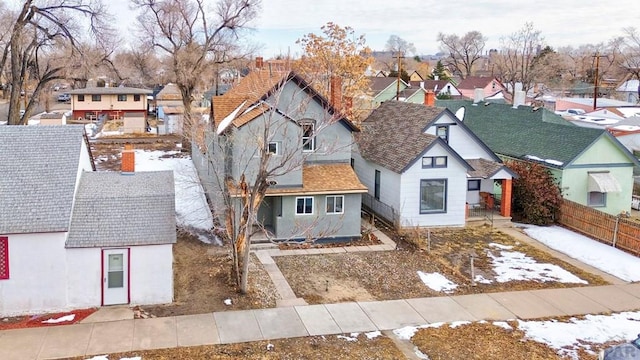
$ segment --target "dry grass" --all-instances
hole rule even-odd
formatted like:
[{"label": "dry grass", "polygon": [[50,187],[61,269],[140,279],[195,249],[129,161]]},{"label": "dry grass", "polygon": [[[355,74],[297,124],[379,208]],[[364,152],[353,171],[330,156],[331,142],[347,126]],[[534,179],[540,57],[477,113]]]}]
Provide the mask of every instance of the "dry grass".
[{"label": "dry grass", "polygon": [[[141,356],[143,360],[188,360],[201,359],[222,360],[243,359],[266,360],[295,360],[314,360],[318,359],[347,360],[351,359],[386,360],[405,359],[404,355],[395,347],[391,339],[384,336],[369,339],[361,333],[355,341],[349,341],[333,336],[323,336],[252,342],[248,343],[192,347],[142,351],[136,351],[114,354],[109,359],[117,359],[125,357]],[[85,359],[79,357],[72,359],[76,360]]]},{"label": "dry grass", "polygon": [[[487,254],[490,249],[488,243],[496,243],[513,246],[513,251],[520,251],[540,262],[555,264],[594,285],[608,284],[601,278],[555,258],[526,244],[520,243],[506,234],[484,227],[479,228],[449,229],[434,231],[431,236],[431,251],[416,249],[405,245],[402,250],[379,252],[344,253],[320,255],[294,256],[282,256],[273,258],[296,294],[312,304],[351,301],[383,300],[521,290],[548,288],[573,287],[582,285],[556,282],[524,281],[513,281],[501,283],[495,281],[490,284],[473,284],[471,280],[470,256],[474,255],[474,270],[476,275],[481,275],[486,279],[494,279],[491,260]],[[459,286],[452,294],[445,294],[430,289],[422,284],[417,274],[418,270],[427,273],[438,272]]]}]

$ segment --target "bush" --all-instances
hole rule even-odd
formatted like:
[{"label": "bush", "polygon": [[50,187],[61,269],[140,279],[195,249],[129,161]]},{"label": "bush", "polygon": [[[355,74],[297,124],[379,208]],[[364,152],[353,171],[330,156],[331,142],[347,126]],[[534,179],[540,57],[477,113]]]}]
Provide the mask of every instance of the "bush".
[{"label": "bush", "polygon": [[548,169],[537,163],[522,161],[508,161],[506,165],[517,174],[518,178],[513,180],[512,210],[514,215],[524,222],[537,225],[548,225],[554,222],[562,201],[561,191],[558,185]]}]

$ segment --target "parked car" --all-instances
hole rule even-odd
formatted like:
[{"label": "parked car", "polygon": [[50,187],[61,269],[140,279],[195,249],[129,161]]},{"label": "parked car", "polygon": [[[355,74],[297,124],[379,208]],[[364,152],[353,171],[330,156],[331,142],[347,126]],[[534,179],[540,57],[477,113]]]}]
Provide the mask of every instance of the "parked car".
[{"label": "parked car", "polygon": [[67,102],[71,100],[70,94],[66,93],[65,93],[58,95],[58,99],[57,97],[58,102]]},{"label": "parked car", "polygon": [[635,359],[640,359],[640,333],[637,338],[631,342],[611,347],[600,352],[597,360],[612,360]]}]

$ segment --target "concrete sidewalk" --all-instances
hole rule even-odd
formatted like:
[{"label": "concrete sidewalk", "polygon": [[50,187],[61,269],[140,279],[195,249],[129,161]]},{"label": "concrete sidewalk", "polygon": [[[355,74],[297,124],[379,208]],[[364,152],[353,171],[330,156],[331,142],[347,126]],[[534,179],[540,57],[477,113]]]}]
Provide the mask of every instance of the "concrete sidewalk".
[{"label": "concrete sidewalk", "polygon": [[532,319],[544,317],[627,311],[640,309],[640,284],[540,290],[399,300],[295,306],[253,310],[220,312],[196,315],[143,319],[132,319],[49,327],[0,331],[0,359],[51,359],[78,356],[86,356],[128,351],[188,346],[232,343],[320,335],[391,330],[411,325],[419,325],[437,322],[487,320]]}]

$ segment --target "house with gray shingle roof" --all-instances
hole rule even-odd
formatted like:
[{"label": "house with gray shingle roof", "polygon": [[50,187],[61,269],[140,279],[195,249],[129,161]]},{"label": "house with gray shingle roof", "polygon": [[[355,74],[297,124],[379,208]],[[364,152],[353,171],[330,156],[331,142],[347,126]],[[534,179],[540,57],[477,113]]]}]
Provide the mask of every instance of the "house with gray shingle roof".
[{"label": "house with gray shingle roof", "polygon": [[[509,191],[502,191],[505,197],[510,196],[511,180],[514,175],[489,148],[447,109],[404,102],[388,101],[383,103],[363,121],[361,131],[356,138],[357,149],[353,154],[354,168],[360,179],[369,189],[365,202],[372,210],[402,227],[449,226],[462,226],[466,224],[467,206],[475,207],[483,203],[481,195],[493,193],[494,182],[498,182]],[[510,198],[504,198],[501,212],[504,217],[510,217]]]},{"label": "house with gray shingle roof", "polygon": [[[214,205],[223,204],[222,192],[227,192],[235,209],[241,209],[240,179],[245,178],[248,185],[253,187],[259,170],[261,156],[268,156],[268,165],[263,170],[270,174],[265,196],[258,209],[257,220],[262,231],[270,240],[281,241],[288,240],[343,241],[361,238],[361,195],[367,191],[350,166],[353,133],[359,130],[338,109],[337,96],[330,102],[294,72],[256,68],[225,94],[212,97],[212,124],[206,124],[215,130],[207,136],[193,142],[192,156],[203,185]],[[228,211],[222,206],[213,210],[221,223],[226,223]]]},{"label": "house with gray shingle roof", "polygon": [[173,298],[172,248],[176,240],[174,181],[172,172],[95,172],[82,125],[46,126],[0,126],[0,171],[7,176],[0,177],[0,207],[3,211],[0,227],[0,316],[57,311],[115,304],[154,304],[171,302]]},{"label": "house with gray shingle roof", "polygon": [[614,215],[629,211],[631,207],[634,168],[640,165],[637,159],[613,136],[605,130],[580,127],[573,125],[546,109],[521,106],[514,109],[512,105],[494,104],[474,106],[470,101],[437,101],[438,105],[445,106],[452,111],[458,111],[461,107],[465,107],[464,123],[497,154],[504,159],[513,159],[539,162],[550,170],[559,183],[564,198]]}]

